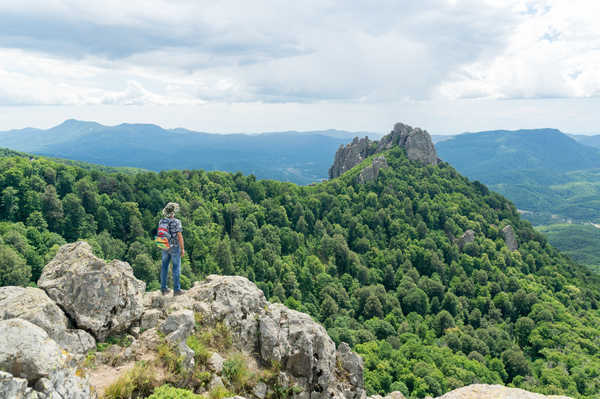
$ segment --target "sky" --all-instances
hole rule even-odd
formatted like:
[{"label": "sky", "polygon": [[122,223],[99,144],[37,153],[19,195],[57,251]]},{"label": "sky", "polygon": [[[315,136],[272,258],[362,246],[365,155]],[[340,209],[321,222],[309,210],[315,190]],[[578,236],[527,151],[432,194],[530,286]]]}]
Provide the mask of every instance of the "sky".
[{"label": "sky", "polygon": [[182,127],[216,133],[335,129],[387,133],[396,121],[423,128],[436,135],[483,130],[553,127],[571,133],[600,134],[600,0],[393,0],[365,1],[305,0],[298,2],[275,0],[126,0],[81,1],[77,0],[21,0],[0,2],[0,130],[28,127],[50,128],[71,117],[111,125],[122,123],[155,123],[166,128]]}]

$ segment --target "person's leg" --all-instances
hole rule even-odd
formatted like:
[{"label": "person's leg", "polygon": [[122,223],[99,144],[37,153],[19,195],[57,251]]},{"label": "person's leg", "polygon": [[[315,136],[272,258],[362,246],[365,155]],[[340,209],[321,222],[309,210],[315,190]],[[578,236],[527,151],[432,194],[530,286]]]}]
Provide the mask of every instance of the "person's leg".
[{"label": "person's leg", "polygon": [[173,276],[173,286],[174,292],[177,292],[181,290],[180,283],[180,275],[181,261],[181,257],[179,252],[175,253],[174,252],[171,256],[172,258],[173,268],[172,272]]},{"label": "person's leg", "polygon": [[171,258],[171,254],[170,256],[169,251],[164,251],[163,249],[162,254],[162,262],[160,278],[161,278],[161,291],[164,292],[167,290],[167,283],[168,277],[169,265]]}]

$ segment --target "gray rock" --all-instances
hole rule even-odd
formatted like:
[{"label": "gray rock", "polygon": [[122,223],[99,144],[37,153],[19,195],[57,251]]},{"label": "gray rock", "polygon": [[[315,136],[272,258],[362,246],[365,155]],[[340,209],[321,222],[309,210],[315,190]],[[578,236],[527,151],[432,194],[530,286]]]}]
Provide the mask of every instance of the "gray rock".
[{"label": "gray rock", "polygon": [[179,355],[183,357],[183,367],[187,370],[192,370],[195,364],[194,352],[186,343],[186,339],[194,332],[195,322],[194,313],[189,310],[182,310],[170,314],[165,322],[159,327],[159,331],[166,335],[166,341],[178,349]]},{"label": "gray rock", "polygon": [[358,178],[358,182],[362,184],[366,183],[373,180],[376,180],[378,176],[381,169],[389,167],[387,161],[383,155],[373,159],[372,165],[365,168],[359,173]]},{"label": "gray rock", "polygon": [[367,397],[367,399],[406,399],[404,395],[400,392],[399,391],[395,391],[388,394],[384,397],[383,397],[379,395],[375,395]]},{"label": "gray rock", "polygon": [[[395,146],[399,146],[405,149],[408,159],[420,162],[427,165],[437,165],[439,162],[435,148],[430,136],[425,130],[408,126],[401,123],[397,123],[391,133],[383,137],[378,141],[371,141],[367,137],[360,139],[357,137],[349,144],[345,146],[340,146],[335,155],[333,164],[329,170],[329,178],[332,179],[340,176],[360,163],[369,156],[385,151]],[[371,165],[371,169],[365,172],[364,178],[370,178],[377,173]]]},{"label": "gray rock", "polygon": [[103,340],[110,334],[126,331],[134,321],[139,319],[143,312],[143,294],[145,290],[145,283],[135,278],[132,269],[128,263],[115,260],[107,263],[93,255],[91,247],[85,242],[79,242],[62,246],[53,260],[44,268],[38,284],[75,322],[77,326],[90,332],[99,340]]},{"label": "gray rock", "polygon": [[24,398],[26,394],[28,383],[26,379],[18,378],[14,378],[11,374],[4,372],[0,371],[0,398]]},{"label": "gray rock", "polygon": [[459,239],[457,245],[458,243],[458,247],[462,250],[465,245],[469,243],[473,243],[475,238],[475,233],[472,229],[467,229]]},{"label": "gray rock", "polygon": [[438,398],[439,399],[551,399],[572,399],[565,396],[556,396],[552,395],[548,396],[536,393],[529,392],[518,388],[510,388],[499,385],[474,384],[454,390]]},{"label": "gray rock", "polygon": [[267,395],[268,389],[267,385],[263,382],[261,381],[256,384],[256,385],[253,390],[253,394],[259,399],[265,399]]},{"label": "gray rock", "polygon": [[149,309],[143,313],[141,320],[141,324],[140,325],[142,330],[146,330],[157,327],[163,314],[161,310],[155,309]]},{"label": "gray rock", "polygon": [[[291,310],[280,304],[269,304],[260,290],[246,278],[235,276],[220,276],[212,275],[197,283],[183,295],[168,301],[158,300],[155,294],[145,296],[145,305],[151,308],[157,306],[159,310],[174,309],[185,309],[199,313],[205,326],[213,326],[217,323],[223,323],[231,333],[233,344],[236,348],[247,353],[256,353],[260,364],[269,364],[275,361],[279,362],[281,369],[279,384],[283,387],[296,385],[304,391],[297,395],[297,399],[355,399],[364,398],[365,394],[362,377],[362,364],[359,357],[348,352],[349,348],[341,348],[341,352],[336,351],[335,344],[327,334],[324,328],[305,314]],[[161,327],[165,331],[171,331],[167,338],[178,331],[169,326],[179,323],[165,321]],[[357,377],[351,381],[340,375],[347,374],[346,367],[357,372]],[[342,370],[338,370],[338,355],[346,361]],[[175,319],[176,312],[170,315]]]},{"label": "gray rock", "polygon": [[502,230],[504,236],[505,242],[510,251],[514,251],[518,249],[518,245],[515,233],[513,227],[510,225],[506,225]]},{"label": "gray rock", "polygon": [[208,358],[207,365],[209,369],[210,370],[218,374],[222,373],[223,367],[224,361],[225,361],[219,354],[215,352]]},{"label": "gray rock", "polygon": [[419,128],[415,128],[398,122],[391,133],[383,137],[378,143],[376,152],[382,152],[394,146],[400,146],[405,148],[408,159],[420,162],[427,165],[437,165],[439,161],[437,155],[434,145],[428,132]]},{"label": "gray rock", "polygon": [[329,171],[329,178],[335,178],[341,175],[351,169],[372,154],[370,150],[371,141],[366,137],[360,139],[356,136],[351,143],[345,146],[340,146],[335,155],[334,162]]},{"label": "gray rock", "polygon": [[51,372],[62,367],[66,367],[67,358],[56,342],[50,338],[43,329],[23,319],[0,320],[0,370],[11,373],[14,377],[26,379],[30,382],[35,382],[40,378],[49,376]]},{"label": "gray rock", "polygon": [[0,320],[5,319],[18,318],[26,320],[40,327],[46,331],[50,337],[56,341],[59,345],[70,353],[83,355],[95,347],[96,343],[93,337],[85,331],[76,329],[70,329],[68,319],[62,311],[48,296],[43,290],[36,288],[29,287],[25,288],[19,287],[0,287]]},{"label": "gray rock", "polygon": [[218,387],[224,387],[223,381],[222,380],[219,376],[215,375],[214,374],[208,384],[208,389],[211,390]]},{"label": "gray rock", "polygon": [[[348,377],[348,381],[352,386],[362,388],[363,386],[363,362],[361,357],[352,351],[347,343],[343,342],[338,346],[337,355],[338,363],[345,372]],[[396,399],[400,398],[392,398]]]},{"label": "gray rock", "polygon": [[178,330],[182,329],[190,333],[193,331],[195,322],[194,317],[194,313],[189,310],[183,310],[181,311],[175,312],[169,315],[166,321],[159,327],[159,331],[160,331],[164,334],[169,334]]},{"label": "gray rock", "polygon": [[256,350],[258,344],[257,339],[258,324],[257,315],[265,312],[268,304],[263,292],[247,279],[239,276],[224,276],[210,275],[203,281],[198,283],[183,295],[176,298],[187,297],[194,300],[193,309],[201,313],[205,323],[212,324],[219,322],[225,323],[234,336],[236,347],[251,353]]},{"label": "gray rock", "polygon": [[49,378],[50,384],[47,384],[52,387],[50,391],[42,392],[49,398],[53,398],[62,399],[66,398],[73,399],[95,399],[97,395],[94,389],[90,385],[87,377],[80,377],[75,370],[67,368],[57,369]]}]

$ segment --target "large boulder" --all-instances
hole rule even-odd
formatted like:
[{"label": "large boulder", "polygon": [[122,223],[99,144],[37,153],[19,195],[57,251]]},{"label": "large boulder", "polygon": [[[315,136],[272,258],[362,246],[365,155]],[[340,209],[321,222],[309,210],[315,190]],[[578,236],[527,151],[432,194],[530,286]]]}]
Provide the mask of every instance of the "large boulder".
[{"label": "large boulder", "polygon": [[295,385],[303,390],[296,397],[300,399],[319,399],[332,398],[357,399],[365,397],[362,374],[362,361],[359,356],[350,351],[348,346],[343,344],[336,350],[335,344],[327,334],[326,330],[307,315],[287,308],[280,304],[270,304],[256,285],[244,277],[211,275],[201,282],[197,283],[181,297],[164,297],[157,293],[146,293],[145,303],[148,313],[158,308],[170,316],[160,327],[164,333],[173,334],[180,329],[176,325],[188,324],[189,316],[184,317],[182,310],[189,309],[199,313],[203,324],[211,325],[222,323],[227,326],[232,335],[234,345],[247,353],[256,353],[258,363],[264,366],[279,365],[281,372],[279,379],[289,386]]},{"label": "large boulder", "polygon": [[45,330],[47,334],[63,348],[72,353],[81,355],[85,354],[91,349],[95,348],[96,343],[93,337],[88,333],[82,330],[74,329],[70,329],[69,322],[62,310],[53,302],[43,290],[36,288],[29,287],[25,288],[8,286],[9,287],[0,287],[0,320],[18,318],[26,320],[40,327]]},{"label": "large boulder", "polygon": [[23,319],[0,320],[0,370],[10,373],[15,377],[27,379],[30,383],[35,382],[41,378],[49,376],[53,371],[66,366],[67,358],[56,342],[50,338],[43,329]]},{"label": "large boulder", "polygon": [[77,327],[89,331],[99,340],[103,340],[109,335],[127,330],[133,322],[138,320],[143,312],[143,296],[145,289],[145,283],[135,278],[131,266],[125,262],[114,260],[108,263],[93,255],[91,247],[85,242],[81,241],[76,243],[68,244],[61,247],[53,260],[45,266],[37,285],[46,291],[49,297],[55,301],[71,318],[76,323]]},{"label": "large boulder", "polygon": [[548,396],[530,392],[520,389],[514,388],[510,388],[499,385],[474,384],[454,390],[438,398],[439,399],[572,399],[565,396],[558,396],[552,395]]}]

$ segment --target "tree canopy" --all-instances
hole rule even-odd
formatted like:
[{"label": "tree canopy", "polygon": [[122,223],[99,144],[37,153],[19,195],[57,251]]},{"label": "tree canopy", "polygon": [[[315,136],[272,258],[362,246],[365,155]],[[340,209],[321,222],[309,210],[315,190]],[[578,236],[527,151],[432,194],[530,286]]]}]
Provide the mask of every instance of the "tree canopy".
[{"label": "tree canopy", "polygon": [[[370,394],[399,390],[411,397],[435,396],[470,383],[501,383],[547,394],[565,394],[584,399],[600,395],[600,283],[598,278],[557,251],[519,215],[512,203],[478,183],[470,182],[447,164],[424,166],[408,160],[399,147],[385,153],[390,168],[381,170],[378,179],[361,185],[355,179],[362,164],[337,179],[312,186],[299,186],[235,173],[192,171],[145,172],[126,174],[57,163],[51,160],[8,156],[0,159],[0,285],[35,285],[43,267],[63,243],[85,238],[101,258],[127,260],[149,289],[158,289],[160,253],[152,241],[162,207],[169,201],[179,202],[187,252],[182,263],[182,288],[212,273],[242,275],[255,282],[271,301],[281,301],[291,308],[306,312],[323,324],[336,342],[347,341],[365,360],[365,384]],[[511,252],[506,246],[501,230],[508,224],[514,227],[520,249]],[[460,249],[457,238],[469,229],[475,231],[475,240]]]}]

